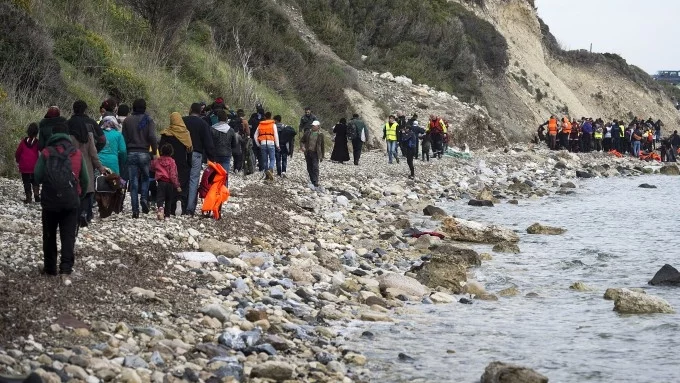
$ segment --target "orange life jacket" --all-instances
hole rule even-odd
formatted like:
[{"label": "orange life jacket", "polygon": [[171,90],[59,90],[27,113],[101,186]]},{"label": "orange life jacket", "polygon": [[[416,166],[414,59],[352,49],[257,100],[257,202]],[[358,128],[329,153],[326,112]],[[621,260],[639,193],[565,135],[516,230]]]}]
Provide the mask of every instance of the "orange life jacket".
[{"label": "orange life jacket", "polygon": [[570,134],[572,130],[572,126],[570,122],[566,120],[563,123],[562,128],[562,132],[566,134]]},{"label": "orange life jacket", "polygon": [[259,123],[258,128],[258,142],[269,141],[275,142],[274,128],[275,129],[275,120],[264,120]]},{"label": "orange life jacket", "polygon": [[230,193],[226,186],[227,178],[227,172],[220,164],[208,161],[208,167],[214,170],[214,178],[204,200],[201,210],[205,213],[212,212],[214,220],[220,219],[220,214],[221,206],[229,199]]},{"label": "orange life jacket", "polygon": [[548,132],[553,135],[557,134],[558,127],[557,126],[557,119],[553,118],[550,118],[548,124]]}]

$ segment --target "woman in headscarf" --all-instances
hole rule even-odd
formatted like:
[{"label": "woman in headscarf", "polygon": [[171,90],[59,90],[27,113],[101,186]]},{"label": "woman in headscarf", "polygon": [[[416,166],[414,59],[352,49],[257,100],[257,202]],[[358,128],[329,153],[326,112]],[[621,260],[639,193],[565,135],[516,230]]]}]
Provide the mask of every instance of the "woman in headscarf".
[{"label": "woman in headscarf", "polygon": [[124,168],[127,155],[126,147],[124,139],[120,131],[121,127],[116,117],[112,116],[105,116],[102,120],[101,127],[106,138],[106,145],[98,154],[100,160],[102,165],[112,170],[112,172],[121,175],[120,171]]},{"label": "woman in headscarf", "polygon": [[347,128],[347,123],[345,118],[341,118],[339,122],[333,129],[333,133],[335,134],[334,145],[333,150],[331,156],[331,161],[338,162],[342,164],[345,162],[350,160],[348,147]]},{"label": "woman in headscarf", "polygon": [[167,143],[171,145],[174,151],[173,158],[176,164],[180,185],[182,192],[177,194],[177,198],[171,206],[171,214],[174,215],[176,210],[177,202],[181,201],[182,212],[185,214],[188,195],[189,185],[190,165],[189,165],[192,152],[192,143],[190,134],[181,116],[178,112],[173,112],[170,116],[170,125],[161,132],[159,147]]}]

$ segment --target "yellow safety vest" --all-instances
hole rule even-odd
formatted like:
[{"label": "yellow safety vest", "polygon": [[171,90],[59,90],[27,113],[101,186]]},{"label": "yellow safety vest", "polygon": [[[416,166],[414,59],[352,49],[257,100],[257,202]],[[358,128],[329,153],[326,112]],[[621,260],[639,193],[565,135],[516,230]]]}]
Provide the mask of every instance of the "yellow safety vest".
[{"label": "yellow safety vest", "polygon": [[603,137],[603,133],[601,132],[595,131],[594,134],[594,139],[602,139]]},{"label": "yellow safety vest", "polygon": [[625,132],[625,126],[623,125],[619,125],[620,129],[620,137],[623,138],[624,138]]},{"label": "yellow safety vest", "polygon": [[391,125],[388,123],[385,124],[385,132],[386,140],[391,141],[397,141],[397,129],[399,125],[396,122]]}]

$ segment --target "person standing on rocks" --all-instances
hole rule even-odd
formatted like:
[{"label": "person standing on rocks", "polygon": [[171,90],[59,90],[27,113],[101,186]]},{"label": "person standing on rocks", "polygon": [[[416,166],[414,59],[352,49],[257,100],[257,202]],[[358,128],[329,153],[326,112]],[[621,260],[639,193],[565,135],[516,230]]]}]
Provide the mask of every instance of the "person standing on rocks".
[{"label": "person standing on rocks", "polygon": [[592,141],[594,129],[593,124],[592,118],[584,120],[581,130],[583,135],[581,136],[583,152],[587,153],[591,152],[592,148]]},{"label": "person standing on rocks", "polygon": [[213,140],[208,123],[201,117],[203,106],[199,103],[193,103],[190,108],[189,116],[183,117],[183,121],[190,134],[192,149],[190,164],[191,167],[189,175],[189,189],[187,195],[186,211],[181,213],[194,216],[198,198],[198,189],[202,167],[204,157],[209,159],[213,158],[214,145]]},{"label": "person standing on rocks", "polygon": [[631,134],[632,152],[632,156],[636,158],[639,158],[641,143],[642,137],[642,133],[640,129],[638,123],[637,125],[636,123],[635,128]]},{"label": "person standing on rocks", "polygon": [[410,170],[409,178],[413,179],[415,175],[414,172],[414,167],[413,160],[414,160],[417,137],[413,131],[411,126],[405,125],[401,132],[401,147],[405,150],[407,161],[408,166]]},{"label": "person standing on rocks", "polygon": [[170,117],[170,123],[167,128],[162,131],[159,146],[170,145],[173,149],[173,158],[176,165],[181,192],[176,193],[175,197],[170,205],[170,210],[165,212],[165,214],[175,215],[178,201],[180,204],[182,213],[187,210],[188,189],[190,172],[190,160],[193,149],[193,145],[190,134],[179,112],[173,112]]},{"label": "person standing on rocks", "polygon": [[123,124],[123,134],[128,152],[127,161],[133,218],[139,218],[139,213],[140,205],[139,194],[141,188],[141,208],[143,214],[148,214],[149,210],[149,204],[148,199],[150,182],[149,177],[151,157],[154,157],[157,152],[157,142],[155,130],[155,123],[151,117],[146,112],[146,101],[143,99],[138,99],[133,102],[133,114],[126,119]]},{"label": "person standing on rocks", "polygon": [[[399,125],[400,134],[402,132],[407,124],[407,120],[403,111],[397,111],[397,114],[396,121]],[[407,151],[405,147],[403,145],[401,139],[399,144],[401,151],[403,157],[406,157],[406,153]]]},{"label": "person standing on rocks", "polygon": [[563,118],[561,129],[561,136],[560,143],[561,147],[567,150],[571,151],[570,146],[570,141],[571,137],[572,129],[572,125],[567,116]]},{"label": "person standing on rocks", "polygon": [[263,107],[262,103],[258,102],[256,105],[256,112],[252,114],[248,122],[250,127],[250,137],[252,144],[252,150],[256,163],[257,161],[258,171],[263,172],[265,171],[265,165],[262,161],[262,154],[259,146],[255,137],[255,133],[260,124],[265,118],[265,111]]},{"label": "person standing on rocks", "polygon": [[368,130],[364,122],[358,114],[354,114],[348,125],[348,138],[351,139],[353,150],[353,155],[354,165],[358,166],[360,159],[364,143],[368,141],[369,135]]},{"label": "person standing on rocks", "polygon": [[46,145],[52,133],[53,127],[58,124],[62,123],[66,123],[66,119],[60,115],[60,111],[59,107],[55,106],[48,107],[48,109],[43,119],[39,123],[38,146],[38,150],[42,150]]},{"label": "person standing on rocks", "polygon": [[15,152],[15,158],[22,180],[25,195],[24,204],[32,203],[32,197],[34,197],[36,202],[40,202],[40,186],[35,182],[34,169],[39,157],[38,142],[38,135],[39,129],[37,123],[30,123],[26,131],[27,136],[22,139]]},{"label": "person standing on rocks", "polygon": [[419,132],[419,136],[422,140],[422,161],[430,162],[431,140],[431,134],[421,127],[419,125],[418,121],[414,122],[415,128],[417,128]]},{"label": "person standing on rocks", "polygon": [[109,169],[114,173],[120,175],[126,161],[127,155],[127,149],[125,145],[124,139],[120,131],[121,127],[118,122],[117,118],[113,116],[105,116],[101,121],[100,126],[103,131],[106,138],[106,143],[103,149],[97,154],[103,166]]},{"label": "person standing on rocks", "polygon": [[319,163],[323,161],[325,154],[325,139],[324,135],[320,130],[320,121],[313,121],[312,128],[303,134],[300,141],[300,146],[303,153],[304,153],[307,166],[307,170],[312,184],[314,188],[319,188]]},{"label": "person standing on rocks", "polygon": [[349,155],[349,151],[347,146],[348,138],[348,131],[347,122],[345,118],[341,118],[338,124],[335,125],[333,129],[334,137],[334,143],[333,150],[331,154],[331,162],[338,162],[343,165],[345,162],[350,160]]},{"label": "person standing on rocks", "polygon": [[[43,247],[44,259],[42,273],[48,275],[55,276],[60,274],[69,275],[73,272],[75,243],[77,234],[80,205],[80,199],[88,187],[89,179],[85,166],[85,158],[72,142],[68,133],[70,128],[64,122],[53,125],[51,135],[42,151],[35,168],[35,182],[43,186],[43,195],[41,199],[42,213]],[[59,233],[61,242],[61,261],[57,269],[57,229]]]},{"label": "person standing on rocks", "polygon": [[303,115],[300,120],[299,127],[299,133],[303,133],[311,129],[312,127],[312,123],[317,120],[317,118],[312,112],[310,107],[306,107]]},{"label": "person standing on rocks", "polygon": [[280,150],[276,150],[276,161],[277,175],[280,177],[286,177],[288,157],[293,155],[295,138],[297,134],[293,127],[282,123],[282,117],[279,115],[275,115],[274,119],[279,138],[279,142]]},{"label": "person standing on rocks", "polygon": [[612,124],[611,125],[611,130],[612,148],[618,152],[622,152],[622,146],[623,132],[617,120],[613,120]]},{"label": "person standing on rocks", "polygon": [[551,116],[547,123],[548,129],[548,145],[551,150],[556,150],[557,148],[558,123],[556,116],[552,115]]},{"label": "person standing on rocks", "polygon": [[67,123],[73,144],[82,154],[85,161],[85,168],[87,172],[89,180],[83,200],[81,202],[81,210],[79,220],[79,225],[83,227],[87,226],[93,219],[94,196],[95,190],[95,169],[105,176],[111,171],[104,167],[99,158],[95,144],[94,129],[99,126],[93,119],[86,115],[88,106],[84,101],[79,100],[73,103],[73,116],[69,119]]},{"label": "person standing on rocks", "polygon": [[216,113],[218,122],[211,127],[211,132],[215,149],[214,150],[214,160],[221,165],[228,174],[231,170],[231,158],[238,145],[237,134],[228,123],[228,116],[226,110],[218,110]]},{"label": "person standing on rocks", "polygon": [[264,120],[260,122],[258,127],[255,132],[254,138],[261,153],[261,158],[262,170],[264,173],[264,178],[268,180],[273,180],[273,172],[276,162],[276,151],[281,149],[280,148],[278,132],[275,125],[275,122],[272,118],[271,112],[266,112],[264,116]]},{"label": "person standing on rocks", "polygon": [[[418,121],[418,116],[415,112],[411,118],[410,117],[406,123],[406,125],[410,126],[417,138],[423,133],[424,133],[424,129],[418,125],[414,126],[414,122],[417,123]],[[419,143],[419,139],[416,140],[415,157],[414,157],[417,161],[419,158],[419,148],[420,144]]]},{"label": "person standing on rocks", "polygon": [[388,163],[391,164],[393,163],[393,157],[397,164],[399,163],[398,145],[399,139],[399,126],[395,119],[395,115],[391,115],[388,117],[388,121],[383,128],[383,139],[386,140],[388,156]]},{"label": "person standing on rocks", "polygon": [[163,220],[169,217],[172,211],[172,207],[175,202],[175,194],[183,192],[182,191],[178,175],[178,170],[173,156],[174,152],[172,144],[166,143],[160,147],[160,157],[152,161],[152,168],[155,174],[155,179],[157,182],[157,193],[156,197],[157,215],[157,220]]},{"label": "person standing on rocks", "polygon": [[440,117],[431,114],[426,131],[430,133],[432,145],[433,156],[441,159],[444,149],[443,145],[444,139],[444,135],[447,131],[447,128],[444,122]]}]

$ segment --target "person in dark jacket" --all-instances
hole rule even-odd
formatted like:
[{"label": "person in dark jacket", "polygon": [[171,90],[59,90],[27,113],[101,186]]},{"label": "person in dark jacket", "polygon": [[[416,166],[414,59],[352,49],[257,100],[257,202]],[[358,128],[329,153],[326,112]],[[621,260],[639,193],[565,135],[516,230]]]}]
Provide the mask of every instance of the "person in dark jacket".
[{"label": "person in dark jacket", "polygon": [[364,144],[368,141],[369,137],[369,132],[364,122],[358,114],[354,114],[348,125],[348,132],[352,130],[352,137],[353,157],[354,165],[358,166]]},{"label": "person in dark jacket", "polygon": [[186,211],[182,214],[194,215],[197,206],[199,181],[204,157],[211,160],[213,157],[214,146],[209,124],[201,117],[202,107],[201,103],[192,103],[190,110],[190,115],[183,118],[185,125],[189,131],[191,138],[193,149],[190,163],[189,188],[187,196],[187,200]]},{"label": "person in dark jacket", "polygon": [[[141,207],[144,214],[149,213],[149,200],[150,168],[151,157],[157,153],[157,140],[155,130],[155,123],[151,117],[146,112],[146,103],[144,99],[138,99],[133,102],[133,114],[125,119],[122,132],[124,137],[128,153],[127,163],[129,174],[129,180],[133,218],[139,218],[139,209],[140,205],[139,196],[139,189],[141,188]],[[141,187],[139,177],[141,174]],[[149,151],[154,154],[150,155]]]},{"label": "person in dark jacket", "polygon": [[175,112],[170,115],[170,125],[162,131],[159,146],[170,145],[173,149],[173,158],[176,165],[181,192],[177,193],[165,214],[175,215],[178,201],[181,205],[182,212],[186,211],[190,170],[190,161],[193,145],[190,134],[180,114]]},{"label": "person in dark jacket", "polygon": [[287,165],[288,157],[293,155],[294,147],[294,139],[297,133],[293,127],[281,123],[282,119],[280,115],[275,115],[274,119],[278,133],[279,139],[279,145],[280,149],[276,151],[276,161],[277,175],[281,177],[286,177]]},{"label": "person in dark jacket", "polygon": [[[396,121],[399,125],[399,128],[400,132],[404,131],[404,127],[405,128],[407,124],[407,120],[403,111],[397,111],[397,116]],[[401,152],[403,157],[406,157],[407,149],[401,141],[399,147],[400,145]]]},{"label": "person in dark jacket", "polygon": [[[245,113],[243,109],[238,109],[235,116],[233,123],[229,125],[237,132],[237,140],[239,143],[239,148],[233,152],[234,168],[234,172],[239,172],[243,170],[246,163],[252,167],[250,154],[251,152],[250,129],[248,123],[244,117]],[[240,122],[240,127],[237,126]]]},{"label": "person in dark jacket", "polygon": [[317,120],[316,116],[313,114],[310,107],[306,107],[305,110],[304,115],[301,117],[299,125],[299,133],[303,133],[311,129],[312,127],[312,123]]},{"label": "person in dark jacket", "polygon": [[213,138],[214,146],[214,162],[221,164],[224,169],[228,174],[231,170],[231,159],[234,151],[237,150],[238,143],[236,131],[228,124],[228,116],[225,110],[220,110],[216,112],[218,122],[211,127],[211,134]]},{"label": "person in dark jacket", "polygon": [[60,109],[56,106],[49,107],[45,116],[39,123],[38,145],[38,149],[41,150],[45,147],[52,133],[53,127],[58,124],[66,123],[66,119],[60,116]]},{"label": "person in dark jacket", "polygon": [[[251,147],[258,165],[258,171],[263,172],[266,165],[261,158],[261,153],[260,148],[256,141],[254,136],[256,131],[259,126],[259,123],[265,119],[265,112],[262,104],[257,102],[256,107],[256,112],[251,115],[248,121],[250,132],[250,136],[252,145]],[[249,154],[243,154],[247,156]]]},{"label": "person in dark jacket", "polygon": [[319,163],[322,162],[325,156],[325,139],[323,134],[320,130],[320,121],[313,121],[311,129],[304,132],[300,140],[300,150],[304,153],[308,172],[312,186],[315,190],[319,188]]},{"label": "person in dark jacket", "polygon": [[[70,201],[60,198],[55,198],[55,190],[51,191],[41,199],[42,213],[43,247],[44,259],[42,273],[53,276],[60,274],[67,276],[72,274],[75,257],[74,250],[78,227],[79,203],[77,196],[73,196],[74,200]],[[89,182],[88,174],[85,170],[85,161],[80,151],[75,148],[68,133],[68,127],[64,121],[52,126],[50,137],[41,153],[35,168],[35,182],[49,189],[53,189],[48,184],[51,177],[48,173],[47,164],[52,153],[59,153],[70,152],[69,156],[71,168],[74,177],[78,182],[75,186],[79,197],[83,196]],[[57,230],[59,230],[61,245],[61,260],[57,269]]]},{"label": "person in dark jacket", "polygon": [[348,140],[347,135],[347,123],[345,118],[341,118],[338,124],[335,125],[333,129],[334,137],[334,143],[333,150],[331,154],[331,161],[338,162],[342,164],[350,159],[347,143]]},{"label": "person in dark jacket", "polygon": [[416,135],[413,131],[411,126],[406,125],[402,130],[400,138],[401,140],[402,147],[406,154],[407,162],[410,172],[409,178],[413,179],[415,175],[414,172],[414,160],[416,143],[418,139]]}]

